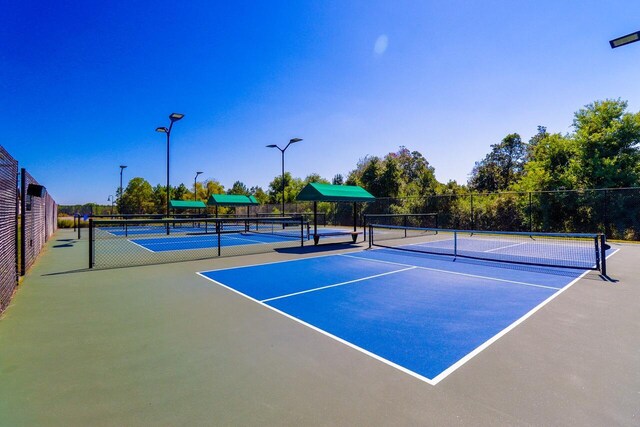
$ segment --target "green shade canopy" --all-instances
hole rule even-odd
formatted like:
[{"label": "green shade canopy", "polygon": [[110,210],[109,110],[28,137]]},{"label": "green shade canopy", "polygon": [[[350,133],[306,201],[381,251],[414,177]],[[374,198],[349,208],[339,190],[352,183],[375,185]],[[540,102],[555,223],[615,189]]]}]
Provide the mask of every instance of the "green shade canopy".
[{"label": "green shade canopy", "polygon": [[174,200],[170,200],[170,208],[175,209],[202,209],[206,208],[206,204],[202,201],[194,201]]},{"label": "green shade canopy", "polygon": [[296,200],[301,201],[318,201],[337,202],[341,201],[350,202],[370,202],[375,200],[375,197],[361,187],[357,186],[336,185],[317,183],[310,183],[303,188],[297,196]]},{"label": "green shade canopy", "polygon": [[210,196],[208,200],[207,205],[212,206],[227,206],[231,207],[244,206],[258,205],[259,204],[256,199],[251,196],[239,195],[215,194]]}]

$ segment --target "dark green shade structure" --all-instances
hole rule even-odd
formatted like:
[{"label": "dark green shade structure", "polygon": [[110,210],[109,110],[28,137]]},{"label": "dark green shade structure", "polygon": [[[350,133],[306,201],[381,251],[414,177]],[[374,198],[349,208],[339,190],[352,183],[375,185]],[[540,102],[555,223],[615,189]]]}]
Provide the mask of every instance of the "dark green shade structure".
[{"label": "dark green shade structure", "polygon": [[297,196],[296,200],[301,201],[310,201],[314,202],[313,206],[314,220],[314,239],[317,243],[319,236],[317,230],[317,202],[353,202],[353,226],[354,236],[357,229],[357,215],[356,202],[372,202],[376,198],[363,188],[358,186],[337,185],[317,183],[310,183],[303,188]]},{"label": "dark green shade structure", "polygon": [[370,202],[375,200],[375,197],[368,192],[363,187],[355,186],[337,185],[317,183],[310,183],[304,187],[298,195],[296,199],[300,201],[311,201],[342,202]]},{"label": "dark green shade structure", "polygon": [[170,200],[170,208],[175,209],[202,209],[206,208],[205,202],[199,201],[194,201],[174,200]]},{"label": "dark green shade structure", "polygon": [[239,195],[215,194],[210,196],[208,200],[207,205],[212,206],[224,206],[233,207],[257,205],[259,204],[253,196]]},{"label": "dark green shade structure", "polygon": [[215,216],[218,217],[218,206],[233,207],[247,207],[247,218],[249,215],[249,207],[255,205],[259,205],[258,201],[252,196],[240,195],[215,194],[210,196],[208,200],[207,205],[211,206],[215,206]]}]

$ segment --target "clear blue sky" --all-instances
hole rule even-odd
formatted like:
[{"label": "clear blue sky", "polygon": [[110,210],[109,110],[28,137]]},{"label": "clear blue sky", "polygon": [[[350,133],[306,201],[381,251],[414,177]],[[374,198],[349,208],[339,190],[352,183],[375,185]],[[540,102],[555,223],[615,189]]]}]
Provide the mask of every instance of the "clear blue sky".
[{"label": "clear blue sky", "polygon": [[118,186],[120,164],[126,164],[125,181],[139,175],[154,185],[165,182],[165,136],[154,131],[157,126],[168,126],[168,114],[175,111],[187,115],[173,127],[170,183],[192,185],[196,170],[206,172],[199,179],[216,178],[228,189],[235,180],[265,188],[280,171],[280,153],[264,145],[285,143],[294,136],[305,140],[287,150],[287,170],[301,178],[315,171],[330,180],[337,173],[347,174],[365,154],[382,156],[402,145],[425,154],[440,181],[465,182],[474,164],[508,133],[519,132],[525,140],[535,133],[537,125],[546,125],[551,132],[569,132],[574,111],[595,100],[614,97],[628,100],[630,111],[640,111],[640,42],[612,51],[608,40],[640,29],[640,2],[626,1],[312,1],[188,1],[3,1],[0,19],[1,144],[44,184],[59,203],[105,202]]}]

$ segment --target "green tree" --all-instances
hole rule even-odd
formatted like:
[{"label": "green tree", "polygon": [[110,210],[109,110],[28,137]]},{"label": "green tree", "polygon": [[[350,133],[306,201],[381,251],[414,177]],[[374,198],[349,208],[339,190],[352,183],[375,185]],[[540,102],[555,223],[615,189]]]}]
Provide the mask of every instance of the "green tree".
[{"label": "green tree", "polygon": [[577,169],[579,186],[586,188],[626,187],[640,185],[640,113],[626,113],[627,101],[613,100],[596,101],[575,113],[573,124],[575,131],[574,137],[578,147],[578,156],[579,168]]},{"label": "green tree", "polygon": [[570,136],[565,136],[558,134],[546,134],[537,139],[534,144],[530,144],[528,155],[528,161],[525,165],[521,179],[512,188],[518,191],[533,191],[567,189],[574,189],[578,183],[578,177],[576,173],[579,167],[577,160],[579,148],[575,140]]},{"label": "green tree", "polygon": [[343,185],[344,183],[344,179],[342,175],[343,174],[337,174],[333,177],[332,182],[332,184],[335,185]]},{"label": "green tree", "polygon": [[225,194],[224,186],[218,181],[214,179],[209,179],[204,182],[204,195],[203,200],[208,200],[211,195],[216,194]]},{"label": "green tree", "polygon": [[[289,172],[286,172],[284,176],[285,190],[285,203],[289,203],[294,202],[296,197],[304,185],[303,181],[298,178],[293,178]],[[278,174],[271,182],[268,189],[269,203],[276,204],[282,202],[282,176]]]},{"label": "green tree", "polygon": [[378,157],[374,156],[368,158],[368,162],[363,166],[360,178],[361,185],[374,196],[378,197],[382,197],[383,192],[380,178],[382,173],[383,167],[381,160]]},{"label": "green tree", "polygon": [[520,178],[524,165],[527,151],[526,146],[522,141],[519,133],[508,134],[499,144],[492,144],[491,151],[482,161],[476,163],[471,174],[469,185],[473,190],[491,192],[506,190]]},{"label": "green tree", "polygon": [[172,200],[183,200],[192,199],[193,195],[186,186],[182,183],[177,187],[172,187],[171,190],[171,196]]},{"label": "green tree", "polygon": [[378,197],[397,197],[399,194],[404,182],[406,182],[402,174],[402,170],[398,161],[394,155],[391,154],[386,156],[378,178],[379,190]]},{"label": "green tree", "polygon": [[260,186],[254,186],[249,189],[249,193],[256,198],[256,199],[260,204],[264,204],[268,203],[269,199],[269,197]]},{"label": "green tree", "polygon": [[153,190],[150,184],[142,178],[137,177],[130,180],[126,188],[123,192],[123,196],[118,201],[118,211],[121,213],[133,214],[154,213],[154,205]]},{"label": "green tree", "polygon": [[240,181],[235,181],[231,188],[227,191],[227,194],[234,195],[248,195],[250,194],[248,189],[246,185]]},{"label": "green tree", "polygon": [[305,185],[309,183],[324,183],[328,185],[329,181],[323,178],[317,173],[311,173],[303,180],[303,184]]}]

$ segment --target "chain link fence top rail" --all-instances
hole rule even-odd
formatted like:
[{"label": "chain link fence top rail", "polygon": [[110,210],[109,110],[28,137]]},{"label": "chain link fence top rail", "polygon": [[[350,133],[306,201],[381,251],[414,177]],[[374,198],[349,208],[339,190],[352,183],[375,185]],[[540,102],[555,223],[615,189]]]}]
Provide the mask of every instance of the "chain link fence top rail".
[{"label": "chain link fence top rail", "polygon": [[8,152],[0,145],[0,313],[7,307],[18,282],[17,253],[17,234],[18,230],[17,217],[18,183],[17,179],[18,175],[18,162],[10,156]]}]

